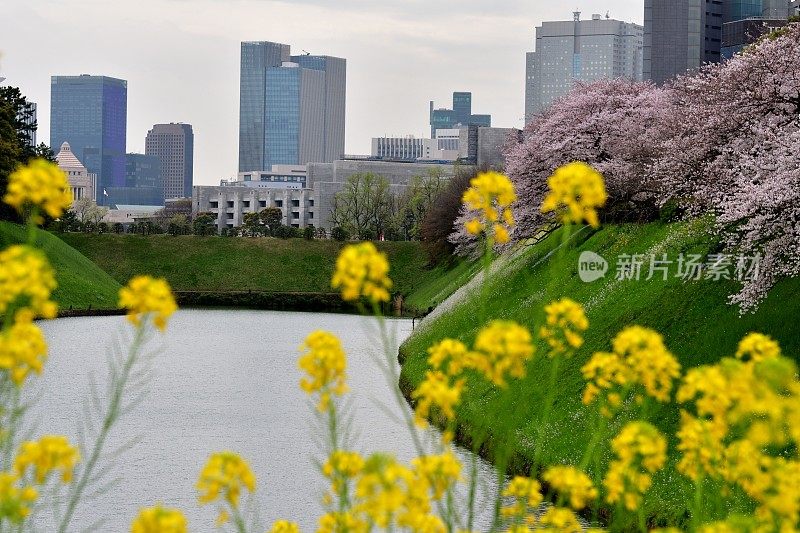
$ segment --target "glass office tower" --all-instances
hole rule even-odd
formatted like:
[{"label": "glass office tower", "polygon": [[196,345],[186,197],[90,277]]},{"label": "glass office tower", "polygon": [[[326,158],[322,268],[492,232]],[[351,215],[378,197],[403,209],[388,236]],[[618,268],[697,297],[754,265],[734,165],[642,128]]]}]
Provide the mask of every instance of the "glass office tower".
[{"label": "glass office tower", "polygon": [[453,92],[453,100],[452,109],[435,109],[433,100],[429,105],[429,112],[431,131],[431,138],[436,138],[436,129],[451,129],[461,127],[472,126],[491,127],[491,116],[484,114],[472,114],[472,92]]},{"label": "glass office tower", "polygon": [[77,76],[52,76],[51,81],[51,117],[50,146],[61,146],[63,142],[68,142],[76,156],[87,167],[88,172],[98,175],[96,199],[102,206],[105,202],[104,188],[125,186],[126,123],[127,101],[127,81],[104,76],[81,75]]},{"label": "glass office tower", "polygon": [[327,56],[310,55],[290,56],[290,45],[268,42],[243,42],[241,46],[239,172],[271,169],[272,165],[281,164],[300,165],[312,162],[330,162],[342,156],[344,149],[346,78],[346,59]]}]

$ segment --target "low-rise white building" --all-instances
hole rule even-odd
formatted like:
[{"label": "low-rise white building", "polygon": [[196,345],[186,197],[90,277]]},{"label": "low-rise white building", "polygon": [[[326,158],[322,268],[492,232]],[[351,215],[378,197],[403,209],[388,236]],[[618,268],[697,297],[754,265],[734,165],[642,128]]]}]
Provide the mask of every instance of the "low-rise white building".
[{"label": "low-rise white building", "polygon": [[315,201],[313,191],[308,189],[264,188],[245,186],[238,182],[232,182],[226,185],[214,186],[197,186],[193,188],[192,209],[193,213],[210,213],[216,217],[217,230],[242,226],[246,213],[258,213],[267,208],[274,207],[282,210],[284,225],[300,228],[316,225]]}]

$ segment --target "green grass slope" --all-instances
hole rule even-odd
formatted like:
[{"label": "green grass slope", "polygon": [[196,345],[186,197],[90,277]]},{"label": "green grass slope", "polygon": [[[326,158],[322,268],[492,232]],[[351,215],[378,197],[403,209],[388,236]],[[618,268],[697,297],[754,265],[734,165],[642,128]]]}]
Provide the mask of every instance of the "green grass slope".
[{"label": "green grass slope", "polygon": [[[294,239],[285,240],[269,238],[231,238],[163,235],[147,236],[106,234],[100,235],[69,233],[62,236],[65,241],[80,251],[121,282],[136,274],[145,273],[166,278],[176,291],[239,291],[243,290],[289,292],[331,292],[330,281],[338,254],[344,244],[335,241]],[[408,295],[437,276],[437,272],[426,267],[427,259],[419,243],[407,242],[384,242],[375,245],[387,254],[391,263],[390,275],[395,284],[393,290]]]},{"label": "green grass slope", "polygon": [[424,312],[430,307],[435,307],[442,302],[472,278],[480,270],[480,262],[463,260],[451,265],[437,266],[430,275],[426,277],[426,281],[416,287],[414,291],[408,295],[405,301],[410,308]]},{"label": "green grass slope", "polygon": [[[53,296],[61,310],[67,310],[71,307],[77,310],[96,309],[113,309],[117,307],[117,296],[120,284],[79,252],[71,247],[55,236],[45,231],[37,230],[37,245],[43,249],[56,272],[58,286]],[[27,241],[27,231],[24,227],[6,222],[0,222],[0,248]]]},{"label": "green grass slope", "polygon": [[[739,340],[750,331],[767,332],[781,343],[784,353],[796,359],[800,356],[800,329],[796,320],[800,313],[800,279],[785,280],[776,285],[756,313],[740,317],[737,309],[726,304],[727,296],[737,289],[733,281],[684,281],[672,276],[668,280],[616,281],[613,269],[603,280],[584,284],[577,275],[578,257],[585,250],[595,251],[614,263],[620,254],[667,254],[673,260],[681,253],[706,253],[718,247],[701,220],[687,223],[609,226],[593,232],[586,230],[577,233],[563,251],[547,256],[561,241],[558,233],[523,252],[491,279],[485,306],[475,293],[452,309],[419,328],[400,349],[403,361],[402,380],[405,386],[417,386],[426,370],[426,348],[447,336],[471,343],[481,325],[491,318],[513,319],[536,331],[542,322],[544,304],[567,295],[585,305],[591,325],[584,346],[562,368],[550,425],[545,433],[548,441],[541,453],[548,464],[579,462],[589,435],[589,423],[581,412],[580,398],[584,383],[579,370],[594,351],[609,350],[611,338],[627,325],[636,324],[656,329],[664,335],[667,346],[686,368],[716,361],[721,357],[732,355]],[[482,381],[471,379],[458,414],[460,424],[488,432],[500,442],[514,442],[523,459],[532,457],[533,406],[541,404],[549,374],[541,359],[532,361],[526,379],[512,384],[514,406],[501,406],[496,392]],[[657,517],[674,519],[683,515],[685,482],[674,470],[674,454],[666,471],[658,475],[646,502],[647,509]],[[667,435],[674,435],[679,416],[675,406],[662,408],[654,416]]]}]

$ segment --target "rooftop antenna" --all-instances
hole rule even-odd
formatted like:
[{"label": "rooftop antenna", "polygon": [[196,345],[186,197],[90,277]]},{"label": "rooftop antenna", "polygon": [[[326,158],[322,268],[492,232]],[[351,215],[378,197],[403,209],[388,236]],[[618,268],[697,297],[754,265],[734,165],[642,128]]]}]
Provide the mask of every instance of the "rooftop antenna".
[{"label": "rooftop antenna", "polygon": [[307,50],[302,50],[302,51],[306,56],[310,56],[311,55],[310,52],[306,51]]},{"label": "rooftop antenna", "polygon": [[607,11],[606,15],[606,19],[610,19],[611,18],[610,15],[610,11]]},{"label": "rooftop antenna", "polygon": [[576,22],[580,21],[580,18],[581,12],[577,10],[577,7],[576,9],[573,13],[574,19]]}]

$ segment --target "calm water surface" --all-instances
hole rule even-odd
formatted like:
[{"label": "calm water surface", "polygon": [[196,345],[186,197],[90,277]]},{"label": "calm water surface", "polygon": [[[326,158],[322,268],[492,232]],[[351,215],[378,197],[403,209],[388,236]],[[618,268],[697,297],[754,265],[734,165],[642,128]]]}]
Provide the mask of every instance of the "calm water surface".
[{"label": "calm water surface", "polygon": [[[264,528],[280,517],[296,519],[304,531],[315,531],[320,510],[319,498],[324,486],[314,462],[321,459],[313,410],[298,386],[297,349],[307,334],[321,328],[339,335],[347,352],[353,428],[358,438],[353,448],[363,453],[387,450],[405,462],[416,455],[406,427],[399,421],[400,408],[393,400],[385,380],[374,358],[380,352],[375,343],[374,321],[350,315],[218,310],[182,310],[172,317],[167,333],[156,341],[159,351],[152,362],[153,374],[146,399],[121,420],[110,440],[112,449],[137,438],[137,443],[116,461],[114,475],[122,481],[78,510],[74,530],[125,532],[140,507],[161,503],[183,509],[189,519],[191,531],[213,531],[215,509],[197,505],[194,483],[210,452],[231,449],[248,459],[258,479],[256,501]],[[65,433],[75,440],[91,375],[102,384],[107,373],[106,351],[113,337],[126,324],[123,317],[59,319],[42,324],[51,352],[43,377],[39,381],[37,400],[31,417],[38,420],[32,436],[44,433]],[[410,320],[392,320],[389,327],[399,344],[411,333]],[[491,493],[493,474],[488,466],[480,462],[485,494]],[[46,519],[41,525],[46,531],[53,526]],[[101,527],[91,527],[100,518],[106,520]],[[466,469],[470,458],[461,452]]]}]

